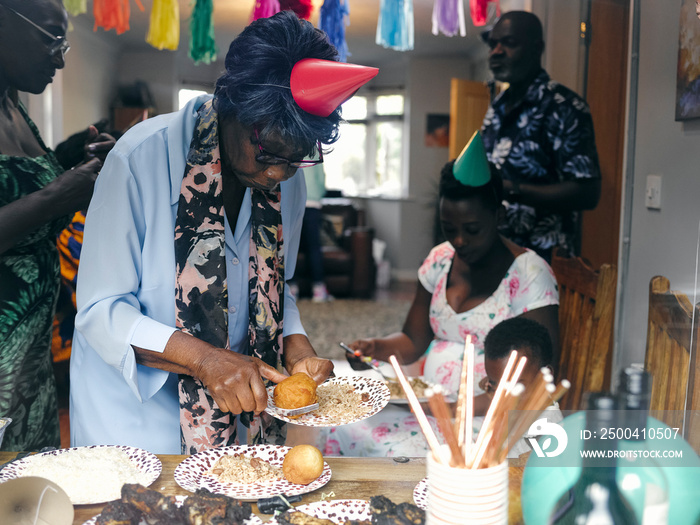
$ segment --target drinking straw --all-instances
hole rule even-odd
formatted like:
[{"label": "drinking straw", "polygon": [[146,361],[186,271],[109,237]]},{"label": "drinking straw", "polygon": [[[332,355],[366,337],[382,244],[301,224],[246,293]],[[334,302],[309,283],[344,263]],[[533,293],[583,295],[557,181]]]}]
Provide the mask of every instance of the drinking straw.
[{"label": "drinking straw", "polygon": [[416,417],[417,420],[436,461],[447,465],[450,461],[446,461],[442,452],[437,438],[419,402],[417,397],[399,364],[395,355],[390,355],[389,361],[395,371],[396,376],[406,395],[409,404]]},{"label": "drinking straw", "polygon": [[538,399],[546,390],[546,385],[551,384],[548,380],[551,375],[547,377],[546,373],[541,370],[531,387],[526,394],[519,405],[518,409],[524,411],[529,410],[537,398]]},{"label": "drinking straw", "polygon": [[493,430],[489,429],[481,443],[477,439],[477,444],[475,445],[476,455],[470,469],[478,469],[482,459],[485,454],[492,436]]},{"label": "drinking straw", "polygon": [[527,409],[523,409],[517,423],[509,434],[508,439],[508,450],[514,445],[537,419],[544,409],[551,404],[551,397],[554,393],[556,388],[552,383],[546,383],[543,393],[538,393],[537,398],[532,400]]},{"label": "drinking straw", "polygon": [[457,436],[453,427],[449,408],[445,399],[440,385],[437,385],[431,389],[424,391],[433,414],[437,420],[440,429],[451,451],[450,466],[454,467],[465,468],[465,463],[464,458],[460,445],[459,447]]},{"label": "drinking straw", "polygon": [[492,446],[490,447],[489,454],[487,458],[487,464],[494,467],[494,461],[502,462],[501,456],[504,444],[508,436],[508,415],[510,411],[514,409],[518,402],[520,397],[525,390],[525,386],[521,383],[517,383],[507,394],[503,403],[503,409],[500,414],[499,419],[495,420],[494,430],[494,434],[491,440]]},{"label": "drinking straw", "polygon": [[470,469],[474,469],[478,468],[479,464],[477,457],[481,458],[485,452],[485,447],[488,443],[487,437],[487,431],[490,438],[489,428],[494,415],[509,379],[518,354],[516,350],[512,350],[503,372],[484,420],[476,441],[475,448],[470,456],[472,460]]},{"label": "drinking straw", "polygon": [[525,356],[521,356],[519,360],[515,370],[509,379],[507,388],[509,393],[513,389],[517,382],[527,362],[527,358]]},{"label": "drinking straw", "polygon": [[475,354],[475,349],[474,345],[471,341],[471,336],[469,336],[467,371],[466,388],[465,426],[463,439],[466,446],[464,456],[466,457],[471,453],[473,428],[474,408]]},{"label": "drinking straw", "polygon": [[552,402],[555,403],[559,401],[563,395],[571,388],[571,383],[567,379],[563,379],[556,388],[555,392],[552,395]]},{"label": "drinking straw", "polygon": [[[505,369],[499,383],[500,388],[502,384],[503,393],[497,400],[495,395],[490,407],[492,414],[490,421],[484,420],[484,426],[488,425],[488,430],[491,435],[490,439],[485,442],[484,446],[485,450],[479,450],[479,454],[486,459],[486,463],[490,464],[494,457],[498,455],[501,446],[501,442],[498,438],[494,440],[494,436],[500,435],[502,433],[496,428],[496,424],[505,425],[508,411],[512,409],[517,402],[518,398],[511,395],[513,390],[517,390],[522,394],[522,387],[517,382],[527,362],[526,356],[521,356],[515,369],[511,375],[509,375],[510,369]],[[478,463],[470,468],[480,468]]]},{"label": "drinking straw", "polygon": [[464,414],[466,399],[466,386],[468,359],[468,349],[471,339],[471,335],[467,334],[465,341],[462,364],[455,415],[455,426],[460,448],[463,444],[464,440],[465,412]]}]

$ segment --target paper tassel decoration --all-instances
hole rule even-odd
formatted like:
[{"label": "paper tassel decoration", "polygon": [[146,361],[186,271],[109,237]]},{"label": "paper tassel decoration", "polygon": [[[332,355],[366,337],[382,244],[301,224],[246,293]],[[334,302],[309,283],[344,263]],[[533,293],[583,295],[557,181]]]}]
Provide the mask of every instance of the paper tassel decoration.
[{"label": "paper tassel decoration", "polygon": [[278,0],[256,0],[254,6],[253,11],[251,15],[251,22],[260,18],[267,18],[275,14],[280,11],[280,5]]},{"label": "paper tassel decoration", "polygon": [[[121,34],[129,30],[130,5],[129,0],[93,0],[93,12],[95,20],[94,30],[101,27],[108,31],[115,28],[117,34]],[[135,0],[136,5],[141,11],[145,10],[140,0]]]},{"label": "paper tassel decoration", "polygon": [[320,10],[318,26],[322,30],[327,34],[331,43],[337,48],[339,55],[339,60],[344,63],[350,55],[345,37],[345,28],[349,23],[349,9],[348,0],[325,0]]},{"label": "paper tassel decoration", "polygon": [[376,75],[380,71],[376,68],[321,59],[307,58],[299,61],[293,66],[290,78],[290,87],[293,98],[299,107],[309,113],[326,118],[344,102],[353,96],[358,89]]},{"label": "paper tassel decoration", "polygon": [[499,0],[470,0],[470,9],[473,25],[477,27],[484,26],[488,19],[488,4],[491,2],[495,4],[496,10],[496,15],[500,17],[500,7]]},{"label": "paper tassel decoration", "polygon": [[477,130],[473,135],[456,160],[453,166],[453,173],[455,178],[464,185],[476,187],[482,186],[488,183],[491,179],[491,173],[481,135]]},{"label": "paper tassel decoration", "polygon": [[180,24],[178,0],[153,0],[153,4],[150,17],[150,23],[146,40],[147,43],[160,50],[164,49],[175,50],[178,48],[180,33]]},{"label": "paper tassel decoration", "polygon": [[214,36],[213,15],[213,0],[196,0],[191,16],[190,23],[190,41],[189,56],[196,64],[203,63],[208,64],[217,59],[217,49]]},{"label": "paper tassel decoration", "polygon": [[313,5],[311,0],[279,0],[280,10],[291,10],[295,12],[300,19],[308,20],[312,14]]},{"label": "paper tassel decoration", "polygon": [[445,35],[450,37],[455,36],[459,30],[460,36],[466,36],[466,28],[463,4],[461,0],[435,0],[432,15],[432,34],[437,35],[441,32]]},{"label": "paper tassel decoration", "polygon": [[80,14],[87,13],[87,0],[64,0],[63,4],[66,10],[70,15],[75,16]]},{"label": "paper tassel decoration", "polygon": [[376,43],[385,47],[394,49],[400,51],[412,50],[414,46],[414,26],[413,5],[412,0],[381,0],[379,16],[376,37]]}]

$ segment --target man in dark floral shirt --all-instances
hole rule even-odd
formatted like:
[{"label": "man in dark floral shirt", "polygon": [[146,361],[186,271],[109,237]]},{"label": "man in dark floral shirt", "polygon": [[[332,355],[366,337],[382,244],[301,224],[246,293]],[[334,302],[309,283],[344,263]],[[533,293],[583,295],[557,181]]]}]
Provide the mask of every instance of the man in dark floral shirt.
[{"label": "man in dark floral shirt", "polygon": [[482,135],[490,163],[502,174],[508,205],[503,234],[520,245],[534,250],[549,261],[553,247],[559,246],[570,253],[574,252],[577,229],[578,211],[595,208],[600,194],[600,170],[595,143],[592,119],[587,103],[571,90],[553,81],[541,66],[541,57],[544,47],[541,22],[532,12],[512,11],[503,15],[485,38],[489,48],[489,66],[496,81],[509,83],[509,87],[492,101],[483,122]]}]

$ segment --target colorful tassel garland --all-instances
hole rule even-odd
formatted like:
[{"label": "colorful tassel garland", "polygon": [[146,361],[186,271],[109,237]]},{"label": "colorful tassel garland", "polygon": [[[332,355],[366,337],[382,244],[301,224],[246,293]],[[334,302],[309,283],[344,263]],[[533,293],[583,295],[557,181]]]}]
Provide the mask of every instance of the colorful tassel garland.
[{"label": "colorful tassel garland", "polygon": [[213,0],[196,0],[191,16],[190,25],[190,42],[189,57],[193,60],[195,64],[203,63],[208,64],[217,59],[217,49],[215,41],[213,21]]},{"label": "colorful tassel garland", "polygon": [[70,15],[75,16],[80,14],[87,13],[87,0],[64,0],[63,4],[66,10]]},{"label": "colorful tassel garland", "polygon": [[267,18],[275,14],[280,11],[280,5],[278,0],[256,0],[251,17],[251,22],[260,18]]},{"label": "colorful tassel garland", "polygon": [[150,18],[150,23],[146,41],[148,43],[157,49],[162,50],[162,49],[175,50],[178,48],[180,33],[180,24],[178,0],[154,0]]},{"label": "colorful tassel garland", "polygon": [[291,10],[295,12],[300,19],[308,20],[310,17],[313,9],[313,5],[311,0],[279,0],[280,10]]},{"label": "colorful tassel garland", "polygon": [[493,2],[496,8],[496,16],[500,16],[500,7],[499,0],[470,0],[470,12],[473,25],[477,27],[484,26],[488,19],[488,3]]},{"label": "colorful tassel garland", "polygon": [[445,35],[450,37],[455,36],[459,30],[460,36],[466,36],[466,28],[463,4],[461,0],[435,0],[432,16],[432,34],[437,35],[441,32]]},{"label": "colorful tassel garland", "polygon": [[376,36],[376,43],[385,47],[401,51],[413,50],[414,46],[414,28],[413,5],[412,0],[381,0],[379,17]]},{"label": "colorful tassel garland", "polygon": [[[121,34],[129,30],[130,5],[129,0],[93,0],[93,11],[95,19],[94,29],[101,27],[108,31],[115,28],[117,34]],[[134,0],[141,11],[145,10],[140,0]]]},{"label": "colorful tassel garland", "polygon": [[345,37],[345,28],[349,23],[349,9],[348,0],[325,0],[320,10],[318,26],[322,30],[327,34],[331,43],[337,48],[340,62],[347,62],[347,57],[350,55]]}]

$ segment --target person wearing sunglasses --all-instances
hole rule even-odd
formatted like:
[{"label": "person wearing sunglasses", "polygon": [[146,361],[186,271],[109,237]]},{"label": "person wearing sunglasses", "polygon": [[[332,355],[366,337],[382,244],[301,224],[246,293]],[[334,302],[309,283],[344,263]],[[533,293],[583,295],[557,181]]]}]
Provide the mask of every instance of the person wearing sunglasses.
[{"label": "person wearing sunglasses", "polygon": [[66,38],[67,16],[59,0],[0,0],[0,225],[0,372],[0,416],[13,419],[5,433],[2,445],[3,450],[38,450],[47,446],[60,447],[60,438],[56,387],[51,358],[51,331],[56,299],[60,288],[59,257],[55,238],[69,223],[75,212],[87,208],[102,161],[114,141],[91,127],[87,133],[91,151],[80,164],[67,171],[61,166],[54,153],[43,141],[20,99],[19,92],[41,94],[53,79],[56,71],[65,66],[65,55],[69,48]]},{"label": "person wearing sunglasses", "polygon": [[[377,70],[338,62],[337,51],[322,32],[288,10],[253,22],[229,45],[224,72],[216,82],[214,95],[197,97],[178,112],[158,116],[136,125],[121,137],[104,165],[87,216],[77,287],[78,311],[71,358],[71,442],[73,446],[113,443],[135,446],[159,453],[178,454],[237,444],[284,443],[284,424],[263,412],[267,405],[267,389],[292,373],[305,372],[320,384],[332,373],[332,362],[318,357],[304,331],[287,280],[293,277],[306,198],[304,179],[297,172],[323,161],[323,148],[337,140],[341,105]],[[354,78],[351,89],[335,86],[318,99],[308,83],[329,87],[329,67],[339,75]]]}]

